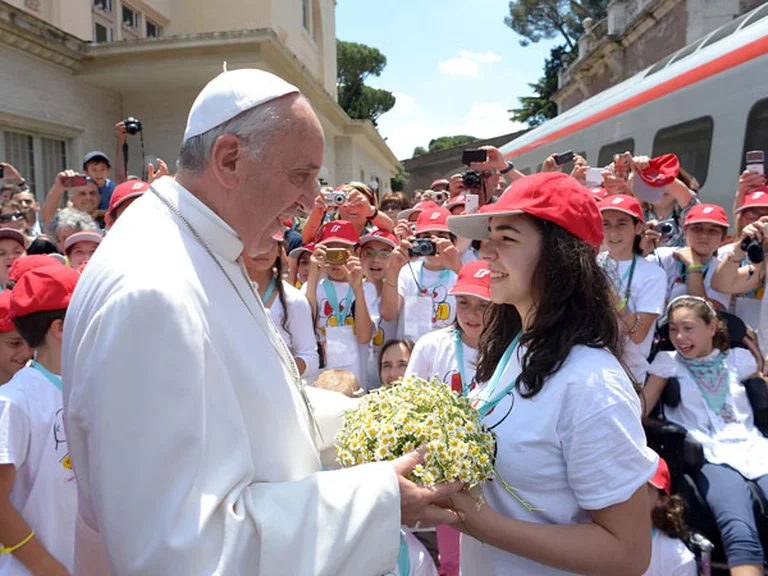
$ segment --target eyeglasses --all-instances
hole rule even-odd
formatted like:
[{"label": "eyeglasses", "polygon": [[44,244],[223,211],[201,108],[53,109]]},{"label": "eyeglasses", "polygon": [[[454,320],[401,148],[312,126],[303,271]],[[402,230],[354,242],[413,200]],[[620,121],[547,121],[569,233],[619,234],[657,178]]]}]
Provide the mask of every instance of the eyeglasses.
[{"label": "eyeglasses", "polygon": [[391,257],[393,251],[389,250],[375,250],[371,248],[366,248],[362,250],[362,255],[368,258],[372,258],[376,257],[384,259]]},{"label": "eyeglasses", "polygon": [[20,220],[24,218],[24,214],[20,212],[15,212],[13,213],[0,215],[0,223],[5,223]]},{"label": "eyeglasses", "polygon": [[396,204],[385,204],[379,208],[383,211],[400,211],[401,209],[400,205]]}]

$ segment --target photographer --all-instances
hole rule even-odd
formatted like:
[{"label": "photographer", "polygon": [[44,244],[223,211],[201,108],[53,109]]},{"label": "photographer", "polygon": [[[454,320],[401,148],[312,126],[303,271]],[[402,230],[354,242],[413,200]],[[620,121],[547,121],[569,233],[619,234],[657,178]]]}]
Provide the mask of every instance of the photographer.
[{"label": "photographer", "polygon": [[302,230],[302,240],[304,244],[315,241],[323,223],[326,214],[336,208],[338,213],[336,219],[344,220],[352,223],[359,238],[377,228],[388,232],[394,232],[394,222],[384,213],[379,211],[374,193],[367,185],[359,182],[350,182],[339,187],[333,192],[328,194],[332,198],[338,195],[340,202],[334,206],[330,206],[325,194],[321,192],[317,194],[312,211]]},{"label": "photographer", "polygon": [[91,217],[102,227],[104,211],[98,209],[101,197],[95,180],[83,180],[82,176],[71,170],[65,170],[58,174],[43,204],[41,211],[41,220],[46,229],[51,223],[60,206],[64,193],[69,190],[70,196],[69,201],[73,207]]},{"label": "photographer", "polygon": [[486,151],[487,156],[485,162],[473,162],[468,165],[467,171],[462,174],[455,174],[451,177],[449,191],[451,198],[463,193],[478,193],[480,206],[491,203],[494,195],[498,193],[498,187],[502,175],[506,175],[512,182],[524,176],[521,172],[514,168],[513,164],[505,160],[500,150],[492,146],[484,146],[477,149]]}]

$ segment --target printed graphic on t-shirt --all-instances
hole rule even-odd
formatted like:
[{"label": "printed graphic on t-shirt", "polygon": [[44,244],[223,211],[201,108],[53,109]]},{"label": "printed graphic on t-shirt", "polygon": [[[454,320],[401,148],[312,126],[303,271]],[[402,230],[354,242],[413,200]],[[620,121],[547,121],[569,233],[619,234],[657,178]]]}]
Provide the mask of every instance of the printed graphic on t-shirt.
[{"label": "printed graphic on t-shirt", "polygon": [[431,295],[430,291],[425,289],[421,290],[421,296],[429,296],[432,300],[432,319],[433,323],[449,320],[451,314],[450,305],[448,301],[448,288],[444,285],[438,285],[431,289]]},{"label": "printed graphic on t-shirt", "polygon": [[[319,305],[321,311],[318,320],[319,325],[318,330],[324,339],[326,335],[326,327],[334,327],[339,325],[338,320],[329,301],[325,298],[320,300]],[[344,321],[344,325],[351,326],[355,329],[354,312],[354,298],[349,304],[350,310]],[[343,318],[346,313],[348,304],[345,296],[339,303],[339,313]]]},{"label": "printed graphic on t-shirt", "polygon": [[53,431],[54,451],[59,458],[59,462],[66,470],[72,470],[71,458],[69,453],[63,420],[63,415],[64,409],[60,408],[56,412],[53,425]]},{"label": "printed graphic on t-shirt", "polygon": [[[450,385],[451,389],[455,392],[461,394],[464,388],[461,375],[458,370],[450,369],[441,379],[442,381]],[[473,378],[466,389],[469,392],[475,389],[477,384],[475,379]]]}]

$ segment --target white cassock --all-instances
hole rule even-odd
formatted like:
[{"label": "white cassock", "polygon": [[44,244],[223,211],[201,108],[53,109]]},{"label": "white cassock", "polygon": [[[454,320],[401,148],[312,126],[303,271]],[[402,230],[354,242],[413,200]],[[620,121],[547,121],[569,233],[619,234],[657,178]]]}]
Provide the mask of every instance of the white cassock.
[{"label": "white cassock", "polygon": [[[398,483],[392,465],[384,463],[322,473],[306,404],[293,380],[275,329],[250,285],[239,258],[244,246],[229,226],[169,176],[154,183],[155,190],[175,205],[219,261],[225,273],[177,215],[150,190],[123,214],[88,265],[70,305],[65,323],[63,374],[68,439],[79,488],[75,575],[166,575],[359,576],[384,574],[395,567],[399,544],[400,512]],[[324,444],[332,443],[326,422]]]}]

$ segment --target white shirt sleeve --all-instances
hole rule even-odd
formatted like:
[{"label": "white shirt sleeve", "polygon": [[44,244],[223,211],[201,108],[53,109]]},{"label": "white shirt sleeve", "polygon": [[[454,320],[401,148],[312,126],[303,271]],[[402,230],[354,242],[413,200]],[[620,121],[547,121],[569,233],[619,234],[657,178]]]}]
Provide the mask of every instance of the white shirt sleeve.
[{"label": "white shirt sleeve", "polygon": [[405,377],[412,375],[429,380],[434,374],[433,361],[436,351],[433,345],[433,339],[431,336],[435,333],[429,333],[418,340],[413,350],[406,370]]},{"label": "white shirt sleeve", "polygon": [[2,387],[0,387],[0,464],[12,464],[17,470],[25,463],[31,436],[31,425],[28,413],[20,406],[18,401],[3,394]]},{"label": "white shirt sleeve", "polygon": [[[287,302],[288,310],[283,312],[288,315],[286,323],[292,338],[293,351],[296,357],[302,359],[307,366],[302,376],[309,382],[314,382],[319,370],[319,356],[312,317],[311,308],[307,299],[303,294],[297,291],[290,291],[290,298]],[[286,290],[287,297],[290,290]]]},{"label": "white shirt sleeve", "polygon": [[416,283],[414,279],[417,273],[412,263],[409,263],[404,266],[401,269],[398,276],[398,294],[404,298],[410,296],[415,295],[417,291]]},{"label": "white shirt sleeve", "polygon": [[741,348],[735,348],[730,351],[731,358],[729,359],[734,362],[737,368],[739,379],[743,381],[753,375],[757,372],[757,363],[751,351]]},{"label": "white shirt sleeve", "polygon": [[659,351],[648,369],[648,373],[666,379],[677,376],[677,363],[675,359],[676,353],[675,351]]}]

